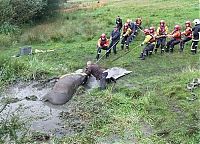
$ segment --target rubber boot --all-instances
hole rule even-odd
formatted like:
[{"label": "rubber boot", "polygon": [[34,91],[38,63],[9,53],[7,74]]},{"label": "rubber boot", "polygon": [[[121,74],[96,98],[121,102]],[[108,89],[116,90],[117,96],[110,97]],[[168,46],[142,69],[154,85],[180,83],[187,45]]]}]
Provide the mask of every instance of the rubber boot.
[{"label": "rubber boot", "polygon": [[126,50],[129,51],[129,47],[130,46],[126,45]]},{"label": "rubber boot", "polygon": [[156,55],[157,51],[157,48],[155,48],[154,52]]},{"label": "rubber boot", "polygon": [[[163,54],[165,50],[163,45],[162,47],[161,45],[161,54]],[[166,49],[166,51],[167,51],[167,50]]]},{"label": "rubber boot", "polygon": [[143,57],[143,53],[142,52],[138,58],[142,58]]},{"label": "rubber boot", "polygon": [[98,60],[100,55],[101,54],[97,54],[96,59]]},{"label": "rubber boot", "polygon": [[170,53],[173,53],[173,48],[171,48],[169,49]]},{"label": "rubber boot", "polygon": [[124,44],[121,44],[121,48],[123,51],[124,47]]}]

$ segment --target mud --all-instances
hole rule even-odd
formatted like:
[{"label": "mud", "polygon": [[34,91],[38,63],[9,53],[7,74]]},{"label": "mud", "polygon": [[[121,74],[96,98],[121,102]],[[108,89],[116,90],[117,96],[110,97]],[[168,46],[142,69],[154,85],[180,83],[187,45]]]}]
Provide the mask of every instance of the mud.
[{"label": "mud", "polygon": [[31,82],[27,84],[22,83],[9,87],[6,91],[1,94],[4,97],[1,97],[1,101],[2,101],[1,105],[3,105],[3,101],[5,101],[5,99],[17,99],[19,100],[10,101],[4,109],[0,114],[0,120],[8,116],[9,117],[11,113],[14,113],[20,109],[19,115],[21,120],[27,121],[28,118],[29,123],[27,123],[27,127],[31,126],[30,127],[30,130],[48,134],[54,135],[58,137],[68,134],[70,134],[70,132],[68,129],[64,128],[64,123],[60,116],[60,113],[64,111],[70,111],[71,107],[69,103],[66,105],[58,106],[54,106],[50,104],[46,103],[44,103],[39,99],[42,97],[51,89],[53,85],[46,86],[45,88],[41,88],[36,82]]}]

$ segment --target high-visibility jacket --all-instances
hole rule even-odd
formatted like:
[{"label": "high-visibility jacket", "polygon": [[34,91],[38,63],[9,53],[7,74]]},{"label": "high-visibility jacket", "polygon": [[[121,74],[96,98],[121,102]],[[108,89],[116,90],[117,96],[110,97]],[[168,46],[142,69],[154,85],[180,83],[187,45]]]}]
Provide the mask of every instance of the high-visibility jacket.
[{"label": "high-visibility jacket", "polygon": [[167,35],[168,31],[168,27],[167,26],[161,27],[161,26],[157,28],[157,35],[159,36],[163,35]]},{"label": "high-visibility jacket", "polygon": [[145,39],[142,44],[151,44],[149,43],[154,44],[155,44],[155,40],[156,41],[154,36],[150,34],[148,35],[146,35]]},{"label": "high-visibility jacket", "polygon": [[181,32],[179,31],[173,31],[171,34],[173,38],[175,38],[177,40],[181,40]]},{"label": "high-visibility jacket", "polygon": [[105,47],[109,46],[109,39],[105,38],[107,39],[103,40],[100,38],[98,41],[98,47]]},{"label": "high-visibility jacket", "polygon": [[185,31],[181,33],[187,37],[192,38],[192,28],[190,27],[186,27]]}]

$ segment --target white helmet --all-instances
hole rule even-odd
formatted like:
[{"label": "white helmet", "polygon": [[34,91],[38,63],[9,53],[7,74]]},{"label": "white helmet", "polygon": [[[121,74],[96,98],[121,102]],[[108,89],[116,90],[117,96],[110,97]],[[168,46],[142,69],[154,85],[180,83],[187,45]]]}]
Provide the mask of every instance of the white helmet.
[{"label": "white helmet", "polygon": [[200,20],[199,19],[195,19],[193,22],[195,25],[200,24]]}]

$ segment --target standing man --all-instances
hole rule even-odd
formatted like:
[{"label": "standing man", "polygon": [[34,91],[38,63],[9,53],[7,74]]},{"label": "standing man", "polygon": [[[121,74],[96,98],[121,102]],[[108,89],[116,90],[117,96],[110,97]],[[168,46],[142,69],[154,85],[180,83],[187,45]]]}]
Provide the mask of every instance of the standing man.
[{"label": "standing man", "polygon": [[101,49],[106,50],[106,57],[107,59],[109,56],[109,52],[107,51],[109,48],[108,49],[109,44],[109,40],[106,38],[106,34],[103,33],[99,39],[97,45],[97,54],[96,59],[98,60],[101,53]]},{"label": "standing man", "polygon": [[125,23],[123,27],[122,33],[121,46],[122,51],[124,49],[124,45],[126,42],[126,49],[124,50],[129,50],[129,45],[128,38],[131,34],[132,32],[133,31],[129,28],[128,23]]},{"label": "standing man", "polygon": [[123,23],[122,25],[122,20],[119,15],[118,17],[117,15],[116,22],[116,26],[119,30],[120,32],[122,27]]},{"label": "standing man", "polygon": [[168,31],[168,27],[166,25],[164,20],[161,20],[160,23],[160,25],[157,29],[157,42],[155,50],[157,53],[157,49],[161,46],[161,53],[163,53],[165,49],[164,50],[166,42],[166,38]]},{"label": "standing man", "polygon": [[191,22],[190,21],[186,21],[185,24],[185,31],[180,34],[184,35],[184,38],[181,40],[180,45],[180,52],[184,52],[183,51],[185,43],[191,40],[192,38],[192,31]]},{"label": "standing man", "polygon": [[200,20],[198,19],[196,19],[192,22],[196,25],[192,28],[192,37],[193,35],[191,50],[192,54],[196,54],[197,53],[197,49],[199,40],[200,36],[199,38],[200,32]]},{"label": "standing man", "polygon": [[89,76],[93,75],[96,79],[97,81],[98,79],[99,83],[100,90],[104,90],[106,87],[106,78],[108,74],[108,72],[104,72],[104,69],[103,69],[99,66],[96,64],[94,64],[90,61],[88,61],[87,64],[87,66],[85,70],[85,73]]},{"label": "standing man", "polygon": [[181,28],[179,25],[175,25],[174,30],[171,34],[170,32],[170,35],[167,36],[171,37],[170,41],[167,42],[166,51],[167,52],[169,52],[169,50],[172,54],[173,52],[174,46],[180,43],[181,39],[181,30],[180,32]]},{"label": "standing man", "polygon": [[109,53],[111,53],[111,48],[113,48],[113,51],[115,55],[117,53],[116,48],[116,46],[120,40],[120,33],[118,28],[116,27],[114,27],[114,29],[111,33],[110,38],[111,42],[109,48],[109,50],[110,48]]}]

